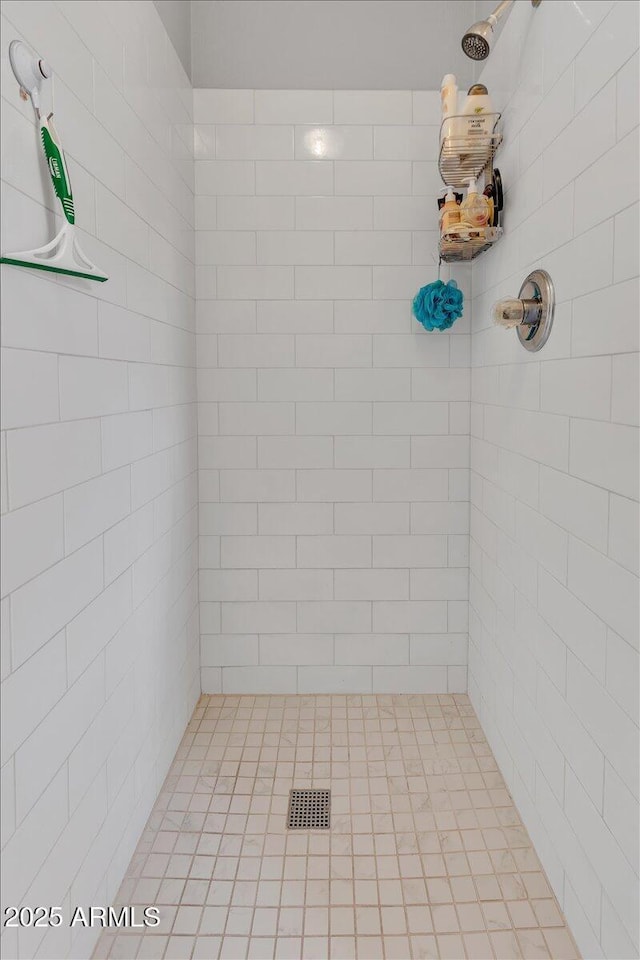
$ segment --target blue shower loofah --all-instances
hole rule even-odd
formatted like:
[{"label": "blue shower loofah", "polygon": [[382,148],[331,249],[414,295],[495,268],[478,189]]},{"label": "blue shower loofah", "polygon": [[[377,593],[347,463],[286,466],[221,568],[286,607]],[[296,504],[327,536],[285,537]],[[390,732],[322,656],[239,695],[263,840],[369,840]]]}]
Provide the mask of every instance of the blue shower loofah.
[{"label": "blue shower loofah", "polygon": [[445,284],[440,279],[421,288],[413,300],[413,314],[427,331],[449,329],[455,320],[461,316],[463,311],[463,295],[455,281],[451,280]]}]

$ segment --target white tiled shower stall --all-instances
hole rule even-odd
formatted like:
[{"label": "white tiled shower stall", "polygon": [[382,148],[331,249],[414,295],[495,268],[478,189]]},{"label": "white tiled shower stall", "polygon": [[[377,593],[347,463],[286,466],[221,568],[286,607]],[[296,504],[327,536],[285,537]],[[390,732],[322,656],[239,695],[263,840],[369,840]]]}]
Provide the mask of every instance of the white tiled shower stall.
[{"label": "white tiled shower stall", "polygon": [[[54,109],[70,165],[83,246],[111,278],[101,285],[2,267],[2,905],[58,905],[157,902],[166,913],[159,937],[109,939],[97,949],[119,956],[525,957],[569,958],[575,950],[556,901],[584,958],[638,957],[638,4],[629,0],[544,0],[539,7],[517,0],[481,73],[505,122],[499,165],[506,187],[503,240],[472,265],[442,268],[465,292],[465,315],[445,334],[425,334],[411,317],[411,297],[435,277],[439,78],[422,89],[297,89],[193,87],[155,8],[149,0],[2,0],[2,251],[43,243],[52,236],[54,203],[39,161],[32,107],[19,99],[6,54],[10,39],[25,39],[54,66]],[[536,265],[551,272],[558,300],[552,336],[538,355],[490,322],[491,303],[512,294]],[[3,957],[90,957],[100,930],[63,927],[3,929]],[[284,797],[292,786],[332,787],[339,829],[293,842],[282,827]],[[465,1],[470,22],[490,13],[491,3]],[[302,904],[292,894],[291,880],[305,881]]]}]

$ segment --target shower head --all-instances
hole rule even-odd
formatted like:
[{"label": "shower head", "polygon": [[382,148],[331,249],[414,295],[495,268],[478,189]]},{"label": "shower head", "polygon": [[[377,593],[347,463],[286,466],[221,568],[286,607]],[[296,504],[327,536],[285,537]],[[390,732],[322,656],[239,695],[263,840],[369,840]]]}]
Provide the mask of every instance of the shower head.
[{"label": "shower head", "polygon": [[480,21],[472,25],[465,33],[462,39],[462,48],[464,52],[470,59],[478,61],[486,59],[490,52],[491,39],[493,34],[493,25],[490,19],[484,21]]},{"label": "shower head", "polygon": [[[477,61],[485,60],[489,56],[494,29],[499,19],[509,8],[514,0],[503,0],[487,18],[472,25],[465,33],[462,39],[461,45],[464,52],[470,59]],[[532,7],[538,7],[542,0],[531,0]]]}]

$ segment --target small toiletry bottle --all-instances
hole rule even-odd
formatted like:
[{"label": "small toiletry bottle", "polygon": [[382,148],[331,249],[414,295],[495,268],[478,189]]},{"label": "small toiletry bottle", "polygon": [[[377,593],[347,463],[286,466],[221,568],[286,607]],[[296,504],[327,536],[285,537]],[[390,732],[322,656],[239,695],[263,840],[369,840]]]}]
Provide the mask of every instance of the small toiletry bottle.
[{"label": "small toiletry bottle", "polygon": [[442,237],[456,227],[455,226],[459,225],[461,217],[461,210],[451,186],[449,186],[445,198],[444,204],[441,210],[440,217],[440,232]]},{"label": "small toiletry bottle", "polygon": [[496,206],[494,197],[495,195],[495,191],[492,183],[488,183],[483,190],[483,194],[487,199],[489,208],[488,217],[488,225],[494,227],[498,226],[498,211]]},{"label": "small toiletry bottle", "polygon": [[451,118],[455,116],[457,112],[458,91],[455,74],[448,74],[443,77],[441,88],[441,111],[442,115],[441,140],[454,134],[454,122]]},{"label": "small toiletry bottle", "polygon": [[460,207],[461,222],[468,228],[470,238],[473,238],[485,236],[490,212],[489,203],[487,197],[478,193],[477,187],[475,179],[471,179],[469,184],[467,196],[463,201]]},{"label": "small toiletry bottle", "polygon": [[495,120],[493,106],[486,87],[482,84],[475,84],[470,87],[461,111],[462,115],[472,118],[465,122],[465,134],[475,140],[480,137],[482,142],[489,143],[489,138],[493,131],[493,125]]}]

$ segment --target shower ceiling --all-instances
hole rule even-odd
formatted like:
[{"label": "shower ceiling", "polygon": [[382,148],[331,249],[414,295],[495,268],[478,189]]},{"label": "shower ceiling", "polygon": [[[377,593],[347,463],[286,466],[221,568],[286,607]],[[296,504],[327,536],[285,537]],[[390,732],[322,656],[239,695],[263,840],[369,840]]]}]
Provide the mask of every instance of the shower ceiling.
[{"label": "shower ceiling", "polygon": [[454,72],[462,88],[473,81],[473,66],[460,50],[460,38],[468,25],[480,17],[475,0],[310,0],[246,0],[240,3],[221,0],[193,0],[191,5],[193,82],[195,87],[281,89],[439,89],[442,74]]}]

